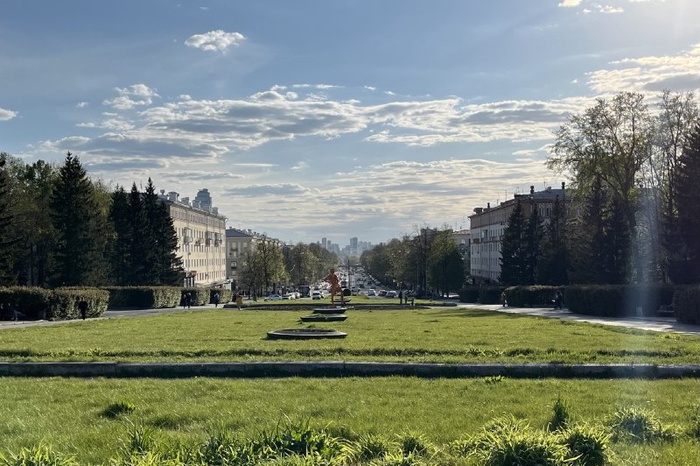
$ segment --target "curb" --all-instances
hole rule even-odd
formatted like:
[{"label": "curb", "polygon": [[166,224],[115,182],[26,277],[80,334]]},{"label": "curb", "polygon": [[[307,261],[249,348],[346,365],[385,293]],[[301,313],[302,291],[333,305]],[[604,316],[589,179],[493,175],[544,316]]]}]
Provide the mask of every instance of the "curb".
[{"label": "curb", "polygon": [[386,363],[329,361],[313,362],[265,362],[243,363],[130,363],[108,362],[44,362],[0,363],[0,377],[95,377],[118,378],[181,378],[204,377],[239,378],[287,377],[368,377],[407,376],[427,378],[465,378],[488,377],[529,378],[560,378],[623,379],[628,378],[645,379],[700,378],[700,365],[593,364],[568,365],[562,364],[524,364],[520,365],[490,364]]}]

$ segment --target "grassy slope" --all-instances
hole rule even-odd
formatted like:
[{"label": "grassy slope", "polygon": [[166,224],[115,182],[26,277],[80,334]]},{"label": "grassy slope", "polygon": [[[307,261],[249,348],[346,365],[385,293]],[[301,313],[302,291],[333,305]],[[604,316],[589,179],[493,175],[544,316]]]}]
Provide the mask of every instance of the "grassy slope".
[{"label": "grassy slope", "polygon": [[[505,363],[542,362],[588,363],[593,362],[677,364],[696,363],[700,348],[700,340],[697,336],[652,332],[482,311],[451,308],[439,309],[384,311],[348,310],[349,318],[343,322],[306,324],[299,321],[299,317],[311,313],[310,309],[296,311],[230,310],[199,310],[141,318],[124,318],[94,321],[79,321],[53,326],[0,331],[0,359],[8,361],[36,360],[171,361],[330,360],[379,361],[411,361],[461,363],[501,362]],[[266,339],[267,331],[285,328],[303,328],[308,326],[341,330],[348,333],[348,337],[341,340],[283,341]]]}]

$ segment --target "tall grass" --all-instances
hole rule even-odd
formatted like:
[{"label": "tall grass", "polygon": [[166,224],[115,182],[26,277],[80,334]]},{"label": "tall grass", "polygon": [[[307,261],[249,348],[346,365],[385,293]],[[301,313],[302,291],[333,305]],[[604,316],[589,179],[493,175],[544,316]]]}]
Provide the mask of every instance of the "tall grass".
[{"label": "tall grass", "polygon": [[[585,423],[603,425],[623,406],[647,406],[665,426],[678,426],[678,431],[688,431],[700,391],[695,380],[516,380],[504,378],[495,384],[482,379],[449,379],[429,380],[413,378],[387,377],[383,378],[225,380],[200,378],[184,380],[122,379],[39,379],[5,378],[0,380],[0,435],[4,441],[0,449],[5,455],[45,442],[66,456],[74,456],[82,463],[101,463],[107,455],[127,458],[150,449],[162,454],[159,444],[176,451],[176,445],[206,445],[211,454],[225,450],[231,458],[242,458],[261,451],[281,448],[290,455],[313,452],[321,459],[340,448],[335,439],[357,442],[364,436],[366,449],[355,454],[367,459],[383,442],[368,442],[380,436],[385,445],[385,459],[397,460],[399,452],[417,462],[430,460],[435,464],[445,446],[478,433],[494,419],[507,414],[524,421],[534,430],[545,433],[551,420],[553,403],[560,397],[576,413],[575,424]],[[682,457],[692,461],[684,464],[700,464],[700,451],[689,447],[687,434],[674,440],[630,446],[624,439],[610,447],[625,459],[644,450],[646,457]],[[114,417],[104,416],[105,409],[121,400],[128,400],[134,411]],[[258,439],[258,444],[250,446],[249,439]],[[659,461],[658,466],[676,463]]]}]

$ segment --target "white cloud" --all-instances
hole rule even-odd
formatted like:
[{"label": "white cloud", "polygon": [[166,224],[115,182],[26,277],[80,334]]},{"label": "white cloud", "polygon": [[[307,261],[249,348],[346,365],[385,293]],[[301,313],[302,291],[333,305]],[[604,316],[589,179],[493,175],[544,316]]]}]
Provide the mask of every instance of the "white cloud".
[{"label": "white cloud", "polygon": [[557,5],[561,7],[567,8],[579,6],[582,2],[582,0],[564,0]]},{"label": "white cloud", "polygon": [[112,99],[107,99],[103,101],[104,105],[110,106],[118,110],[127,110],[132,109],[138,106],[152,105],[154,97],[159,97],[157,93],[146,85],[144,84],[136,84],[130,86],[127,88],[114,88],[119,95]]},{"label": "white cloud", "polygon": [[0,121],[7,121],[12,119],[16,117],[17,113],[13,111],[1,108],[0,109]]},{"label": "white cloud", "polygon": [[700,44],[696,44],[692,49],[674,56],[651,56],[619,60],[611,63],[616,69],[597,70],[588,74],[588,83],[594,91],[601,93],[613,93],[627,90],[641,92],[657,92],[667,88],[680,91],[700,89],[700,76],[697,71],[700,67]]},{"label": "white cloud", "polygon": [[190,37],[184,43],[189,47],[200,49],[205,51],[226,52],[229,48],[237,46],[246,39],[243,35],[237,32],[226,32],[222,30],[216,30],[201,34],[197,34]]}]

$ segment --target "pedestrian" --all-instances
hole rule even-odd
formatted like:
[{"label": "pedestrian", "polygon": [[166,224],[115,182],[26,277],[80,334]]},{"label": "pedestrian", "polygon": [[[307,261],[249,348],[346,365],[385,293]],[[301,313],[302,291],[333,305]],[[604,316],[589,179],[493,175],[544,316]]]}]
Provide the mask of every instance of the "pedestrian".
[{"label": "pedestrian", "polygon": [[500,298],[502,306],[505,307],[507,306],[507,298],[505,290],[501,293],[501,294]]},{"label": "pedestrian", "polygon": [[191,294],[188,290],[185,294],[184,303],[183,308],[191,308],[191,304],[192,298]]},{"label": "pedestrian", "polygon": [[552,301],[553,304],[555,309],[562,309],[563,307],[563,296],[560,290],[557,290],[554,295],[554,299]]},{"label": "pedestrian", "polygon": [[403,303],[403,291],[401,290],[399,290],[398,296],[399,300],[399,304],[402,305]]},{"label": "pedestrian", "polygon": [[218,305],[220,300],[220,296],[218,291],[216,292],[214,292],[213,297],[213,299],[212,299],[215,305],[215,308],[218,308]]},{"label": "pedestrian", "polygon": [[236,304],[238,308],[238,310],[241,310],[243,302],[243,297],[242,293],[237,293],[236,298]]},{"label": "pedestrian", "polygon": [[87,316],[88,309],[88,305],[87,301],[83,300],[81,300],[78,304],[78,309],[79,309],[82,320],[85,320]]},{"label": "pedestrian", "polygon": [[339,278],[335,273],[335,269],[331,268],[328,275],[323,279],[330,284],[331,299],[331,303],[334,307],[335,305],[334,299],[336,294],[339,294],[341,302],[341,306],[344,306],[345,304],[344,292],[340,284]]}]

